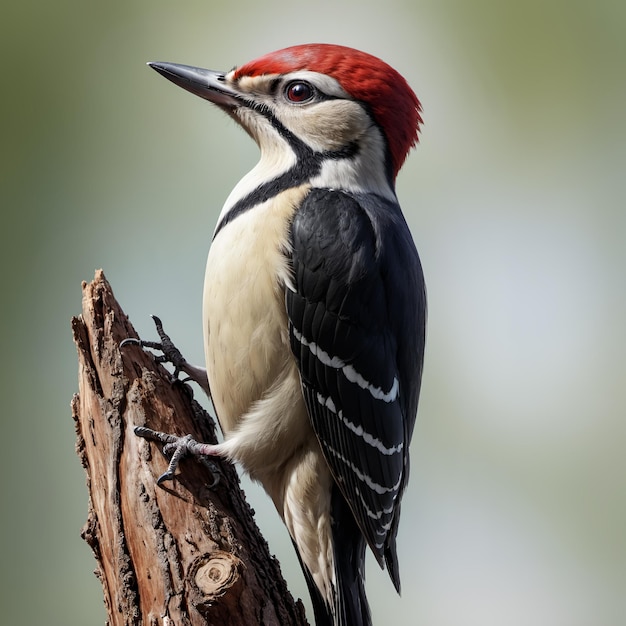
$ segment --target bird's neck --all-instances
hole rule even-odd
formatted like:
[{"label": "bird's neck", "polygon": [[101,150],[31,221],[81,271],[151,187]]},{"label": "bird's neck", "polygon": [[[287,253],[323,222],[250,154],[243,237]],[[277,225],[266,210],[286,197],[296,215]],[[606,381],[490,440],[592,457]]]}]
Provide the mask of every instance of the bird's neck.
[{"label": "bird's neck", "polygon": [[374,140],[361,140],[353,153],[347,152],[345,157],[312,152],[306,155],[299,154],[285,141],[273,142],[269,145],[261,145],[261,157],[257,165],[240,180],[229,195],[221,211],[215,233],[227,222],[232,220],[239,214],[251,209],[290,188],[308,184],[312,187],[336,189],[351,193],[366,194],[375,194],[391,201],[396,202],[394,185],[385,166],[384,143],[374,136]]}]

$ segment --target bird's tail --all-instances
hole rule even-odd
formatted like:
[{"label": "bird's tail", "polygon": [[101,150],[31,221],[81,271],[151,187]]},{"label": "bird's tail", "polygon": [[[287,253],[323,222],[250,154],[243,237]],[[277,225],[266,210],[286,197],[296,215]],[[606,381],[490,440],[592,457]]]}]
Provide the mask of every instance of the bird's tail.
[{"label": "bird's tail", "polygon": [[300,560],[312,601],[316,626],[372,626],[371,617],[364,586],[364,567],[366,543],[348,505],[335,484],[332,496],[332,519],[331,523],[332,533],[335,576],[335,587],[332,591],[332,598],[326,598],[319,590],[306,566]]},{"label": "bird's tail", "polygon": [[304,573],[312,603],[314,612],[315,626],[335,626],[332,611],[316,585],[308,569],[300,558],[300,562]]},{"label": "bird's tail", "polygon": [[332,529],[336,587],[336,594],[334,610],[335,616],[335,626],[372,626],[370,611],[365,592],[365,574],[364,570],[365,560],[366,542],[347,503],[336,484],[333,488],[332,503],[333,518],[331,522]]}]

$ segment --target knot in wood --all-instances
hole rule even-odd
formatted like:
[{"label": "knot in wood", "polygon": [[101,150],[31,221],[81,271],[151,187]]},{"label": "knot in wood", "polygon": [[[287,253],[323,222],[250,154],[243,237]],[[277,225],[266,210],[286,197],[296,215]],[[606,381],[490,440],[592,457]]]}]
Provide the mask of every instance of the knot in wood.
[{"label": "knot in wood", "polygon": [[223,588],[231,586],[233,581],[237,575],[236,565],[230,555],[225,554],[214,555],[206,562],[201,565],[197,570],[194,578],[197,586],[205,595],[217,595]]},{"label": "knot in wood", "polygon": [[240,581],[240,569],[242,564],[240,560],[232,554],[224,551],[215,551],[210,554],[206,553],[195,559],[189,569],[187,578],[195,593],[194,603],[197,608],[208,607],[229,591],[231,593],[239,591],[241,586],[236,584]]}]

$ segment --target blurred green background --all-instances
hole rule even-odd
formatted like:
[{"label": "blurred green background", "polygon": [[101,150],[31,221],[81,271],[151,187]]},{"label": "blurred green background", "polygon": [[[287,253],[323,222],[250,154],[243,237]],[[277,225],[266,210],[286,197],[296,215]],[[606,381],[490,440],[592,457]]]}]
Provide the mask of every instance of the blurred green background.
[{"label": "blurred green background", "polygon": [[[626,3],[617,0],[579,1],[406,0],[183,2],[36,2],[5,2],[1,10],[2,96],[0,103],[2,306],[1,585],[2,624],[101,625],[105,618],[93,557],[78,535],[88,510],[84,474],[75,453],[69,402],[77,387],[77,364],[68,321],[81,310],[81,282],[101,266],[141,335],[154,337],[149,313],[158,313],[189,360],[201,362],[200,302],[205,258],[215,220],[228,191],[258,158],[254,143],[220,112],[163,80],[144,65],[147,60],[165,60],[225,70],[275,48],[319,40],[354,46],[380,56],[404,74],[423,101],[425,122],[421,143],[399,176],[398,193],[422,256],[429,289],[430,318],[425,380],[412,453],[412,480],[404,502],[399,541],[404,596],[398,599],[385,575],[369,562],[368,589],[376,624],[447,626],[615,626],[626,624],[626,332]],[[248,486],[258,520],[285,569],[293,594],[306,597],[306,589],[286,535],[264,494]]]}]

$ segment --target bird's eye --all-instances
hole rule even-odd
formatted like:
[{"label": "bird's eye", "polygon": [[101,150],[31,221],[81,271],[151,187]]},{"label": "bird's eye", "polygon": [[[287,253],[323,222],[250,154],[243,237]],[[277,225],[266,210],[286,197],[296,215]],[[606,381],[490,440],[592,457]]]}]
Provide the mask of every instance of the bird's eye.
[{"label": "bird's eye", "polygon": [[301,81],[297,81],[288,84],[285,91],[286,97],[290,102],[298,104],[307,102],[313,98],[314,94],[314,89],[309,83]]}]

